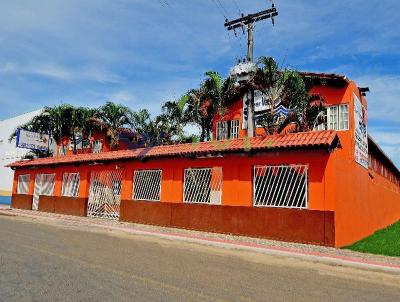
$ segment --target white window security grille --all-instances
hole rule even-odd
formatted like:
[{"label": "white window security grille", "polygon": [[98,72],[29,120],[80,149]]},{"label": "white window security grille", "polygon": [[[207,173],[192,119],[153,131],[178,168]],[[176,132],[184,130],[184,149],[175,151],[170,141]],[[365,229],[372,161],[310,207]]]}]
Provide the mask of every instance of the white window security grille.
[{"label": "white window security grille", "polygon": [[102,151],[103,144],[103,140],[96,140],[95,142],[94,140],[92,151],[94,153],[101,153]]},{"label": "white window security grille", "polygon": [[37,210],[38,209],[39,201],[39,197],[42,195],[49,196],[53,196],[54,190],[55,178],[55,174],[36,174],[35,179],[34,193],[33,200],[32,208],[33,210]]},{"label": "white window security grille", "polygon": [[221,122],[217,122],[217,140],[223,140],[228,139],[228,122],[226,121],[219,121]]},{"label": "white window security grille", "polygon": [[184,202],[189,203],[219,204],[221,204],[222,188],[222,167],[214,167],[212,168],[189,168],[184,170],[184,187],[183,198]]},{"label": "white window security grille", "polygon": [[230,122],[230,138],[233,139],[237,139],[239,136],[239,120],[233,120],[231,121]]},{"label": "white window security grille", "polygon": [[299,209],[307,208],[308,204],[308,165],[281,165],[279,166],[273,165],[271,166],[254,166],[253,193],[253,200],[254,206],[267,207],[301,208]]},{"label": "white window security grille", "polygon": [[28,174],[24,175],[19,175],[18,178],[17,194],[25,194],[25,195],[29,193],[30,175]]},{"label": "white window security grille", "polygon": [[133,200],[159,201],[160,201],[162,172],[161,170],[137,170],[134,172],[133,183]]},{"label": "white window security grille", "polygon": [[64,173],[63,175],[62,192],[62,196],[73,197],[77,197],[79,196],[80,178],[80,174],[78,173]]},{"label": "white window security grille", "polygon": [[122,182],[123,169],[119,169],[113,170],[95,171],[91,173],[90,187],[89,192],[88,208],[87,215],[93,217],[98,217],[112,219],[119,219]]}]

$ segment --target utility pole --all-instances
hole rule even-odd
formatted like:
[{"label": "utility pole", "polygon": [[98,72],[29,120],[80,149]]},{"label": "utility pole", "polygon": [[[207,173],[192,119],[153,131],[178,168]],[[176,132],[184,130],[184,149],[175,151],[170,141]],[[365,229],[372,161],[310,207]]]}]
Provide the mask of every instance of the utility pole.
[{"label": "utility pole", "polygon": [[[243,13],[240,18],[230,21],[226,18],[224,25],[228,30],[232,30],[236,33],[236,29],[241,28],[245,33],[245,27],[247,27],[247,63],[253,63],[254,40],[253,36],[254,30],[254,23],[263,20],[267,19],[271,19],[273,26],[274,24],[274,17],[278,16],[278,12],[273,3],[271,8],[266,10],[251,14],[248,14],[246,17]],[[254,92],[255,91],[251,90],[248,95],[249,100],[247,105],[248,107],[247,113],[248,117],[247,127],[248,137],[254,137],[255,135],[254,105]]]}]

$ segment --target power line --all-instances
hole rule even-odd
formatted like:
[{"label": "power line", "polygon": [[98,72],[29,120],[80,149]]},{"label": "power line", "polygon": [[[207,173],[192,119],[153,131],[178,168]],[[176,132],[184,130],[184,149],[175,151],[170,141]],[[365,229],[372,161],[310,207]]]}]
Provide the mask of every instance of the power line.
[{"label": "power line", "polygon": [[241,14],[242,14],[241,10],[236,0],[232,1],[234,2],[234,4],[236,7],[240,15]]},{"label": "power line", "polygon": [[220,6],[218,4],[216,1],[217,0],[212,0],[212,1],[215,5],[217,8],[217,9],[226,20],[227,18],[227,14],[225,14],[224,9]]},{"label": "power line", "polygon": [[230,15],[228,13],[228,12],[222,3],[221,0],[217,0],[221,7],[224,12],[225,12],[226,16]]}]

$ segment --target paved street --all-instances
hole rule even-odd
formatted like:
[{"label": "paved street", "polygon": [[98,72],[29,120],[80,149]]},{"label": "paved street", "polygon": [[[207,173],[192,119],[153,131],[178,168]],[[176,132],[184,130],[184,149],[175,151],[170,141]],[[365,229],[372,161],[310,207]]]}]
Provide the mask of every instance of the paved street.
[{"label": "paved street", "polygon": [[96,231],[48,224],[17,217],[0,216],[0,301],[226,301],[400,301],[400,276],[363,270],[318,264],[301,260],[254,253],[237,251],[177,241],[172,241],[150,237]]}]

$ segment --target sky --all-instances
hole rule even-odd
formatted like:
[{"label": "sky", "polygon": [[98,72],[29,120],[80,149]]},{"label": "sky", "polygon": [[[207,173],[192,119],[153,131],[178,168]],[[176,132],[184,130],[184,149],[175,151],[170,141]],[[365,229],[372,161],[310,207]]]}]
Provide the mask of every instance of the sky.
[{"label": "sky", "polygon": [[[79,0],[20,0],[16,1],[0,0],[0,120],[48,106],[64,103],[96,107],[108,100],[127,105],[134,110],[146,108],[153,114],[157,114],[163,102],[178,98],[189,89],[197,87],[203,78],[205,71],[214,70],[225,76],[239,57],[246,56],[246,37],[238,31],[236,35],[223,27],[224,18],[235,19],[242,13],[246,14],[265,9],[270,6],[270,1],[262,0]],[[257,23],[255,34],[255,56],[273,56],[281,64],[298,70],[345,74],[360,86],[368,86],[371,91],[368,95],[369,132],[400,167],[400,26],[398,20],[400,1],[394,0],[366,1],[290,0],[275,0],[279,13],[273,28],[269,20]]]}]

